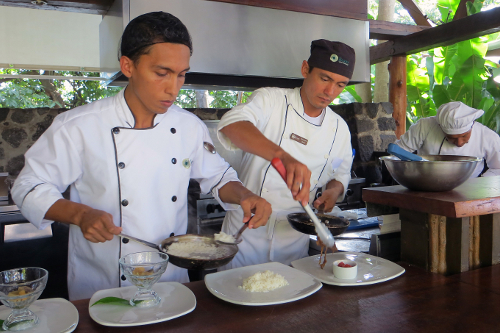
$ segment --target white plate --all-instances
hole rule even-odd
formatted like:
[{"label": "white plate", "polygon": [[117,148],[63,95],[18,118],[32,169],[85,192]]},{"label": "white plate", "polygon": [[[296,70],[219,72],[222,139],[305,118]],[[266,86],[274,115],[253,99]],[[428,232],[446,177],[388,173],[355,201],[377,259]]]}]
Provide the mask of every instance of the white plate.
[{"label": "white plate", "polygon": [[[68,333],[72,332],[76,329],[79,319],[79,315],[75,306],[67,300],[61,298],[38,299],[28,308],[39,317],[39,322],[35,327],[19,332],[53,333]],[[5,320],[11,312],[11,309],[4,306],[0,306],[0,319]]]},{"label": "white plate", "polygon": [[[292,266],[311,275],[326,284],[341,286],[351,286],[368,285],[383,282],[399,276],[405,272],[404,268],[388,260],[378,257],[362,253],[350,252],[335,253],[327,254],[327,262],[323,270],[319,267],[319,261],[320,255],[311,256],[291,262]],[[341,259],[348,259],[356,262],[358,265],[357,278],[350,280],[338,279],[333,276],[333,262]]]},{"label": "white plate", "polygon": [[194,310],[196,306],[196,298],[190,289],[183,285],[177,282],[162,282],[154,284],[153,288],[161,298],[160,304],[149,308],[142,308],[123,305],[99,304],[92,306],[96,301],[106,297],[117,297],[125,299],[131,299],[137,290],[137,287],[133,286],[103,290],[96,292],[89,301],[89,312],[92,319],[98,323],[105,326],[136,326],[156,323],[170,320],[184,315]]},{"label": "white plate", "polygon": [[[273,262],[263,264],[248,266],[205,275],[205,283],[209,291],[217,297],[228,302],[236,304],[253,306],[279,304],[290,302],[304,298],[314,293],[322,287],[321,283],[307,274],[293,268],[277,262]],[[244,279],[258,272],[266,271],[266,269],[281,275],[288,281],[289,285],[274,290],[269,292],[248,292],[238,287],[242,285]]]}]

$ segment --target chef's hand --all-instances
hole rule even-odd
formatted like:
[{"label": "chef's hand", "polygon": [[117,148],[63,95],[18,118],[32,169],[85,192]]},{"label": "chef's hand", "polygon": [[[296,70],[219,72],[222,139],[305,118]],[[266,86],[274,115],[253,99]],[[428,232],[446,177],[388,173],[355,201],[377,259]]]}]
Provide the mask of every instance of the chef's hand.
[{"label": "chef's hand", "polygon": [[[242,207],[244,214],[243,223],[249,222],[248,229],[257,228],[266,224],[272,211],[271,205],[266,200],[255,194],[243,186],[240,182],[230,181],[219,189],[219,198],[224,202],[238,204]],[[252,213],[254,214],[252,218]]]},{"label": "chef's hand", "polygon": [[64,199],[59,199],[49,208],[45,215],[45,219],[79,226],[85,238],[90,241],[96,243],[112,239],[114,235],[121,233],[122,228],[114,225],[112,215],[103,211],[94,209],[86,205],[68,200]]},{"label": "chef's hand", "polygon": [[286,182],[288,187],[291,191],[294,199],[300,202],[305,206],[309,203],[310,182],[311,172],[306,165],[301,163],[295,159],[289,154],[283,151],[275,157],[279,157],[285,167],[287,173],[287,177]]},{"label": "chef's hand", "polygon": [[114,225],[112,215],[106,212],[100,210],[94,209],[89,209],[83,213],[78,224],[85,238],[91,242],[97,243],[102,242],[113,239],[114,235],[117,235],[121,233],[122,228]]},{"label": "chef's hand", "polygon": [[264,199],[260,197],[249,191],[245,194],[244,194],[240,202],[240,205],[244,213],[243,223],[249,222],[247,227],[250,229],[257,228],[266,224],[272,212],[271,204]]},{"label": "chef's hand", "polygon": [[343,193],[343,184],[335,180],[331,180],[327,185],[327,189],[322,192],[322,195],[313,202],[313,206],[317,209],[324,203],[324,209],[323,207],[324,212],[331,212],[335,205],[338,199]]}]

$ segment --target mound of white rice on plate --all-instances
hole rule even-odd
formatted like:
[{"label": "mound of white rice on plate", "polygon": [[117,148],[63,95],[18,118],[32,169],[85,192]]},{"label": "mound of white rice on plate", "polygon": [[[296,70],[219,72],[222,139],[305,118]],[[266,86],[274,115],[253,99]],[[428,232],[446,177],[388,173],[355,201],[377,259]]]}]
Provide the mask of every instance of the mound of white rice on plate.
[{"label": "mound of white rice on plate", "polygon": [[184,258],[201,259],[216,259],[225,257],[231,254],[231,250],[226,247],[222,246],[218,246],[214,244],[209,244],[197,242],[175,242],[170,245],[167,250],[167,254]]},{"label": "mound of white rice on plate", "polygon": [[243,284],[238,288],[251,292],[268,292],[280,288],[289,284],[287,280],[281,275],[268,270],[262,272],[258,272],[247,278],[243,280]]}]

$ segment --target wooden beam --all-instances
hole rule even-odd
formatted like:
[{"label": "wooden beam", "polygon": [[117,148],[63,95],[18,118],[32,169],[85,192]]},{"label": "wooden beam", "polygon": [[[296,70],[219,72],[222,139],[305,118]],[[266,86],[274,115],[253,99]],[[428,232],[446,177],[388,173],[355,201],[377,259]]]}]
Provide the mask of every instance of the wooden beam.
[{"label": "wooden beam", "polygon": [[406,64],[407,66],[406,54],[401,56],[393,56],[389,65],[389,101],[393,106],[393,118],[395,119],[396,127],[395,134],[398,139],[406,132],[406,119],[407,97],[407,71]]},{"label": "wooden beam", "polygon": [[405,36],[431,28],[432,27],[426,26],[420,26],[404,24],[397,23],[385,21],[369,20],[369,39],[391,40],[398,37]]},{"label": "wooden beam", "polygon": [[475,14],[470,16],[419,32],[377,45],[370,47],[370,63],[373,64],[388,60],[395,55],[405,55],[417,53],[438,47],[450,45],[458,42],[493,33],[500,31],[500,6],[493,9]]},{"label": "wooden beam", "polygon": [[0,6],[8,6],[34,9],[49,10],[56,10],[60,11],[81,13],[102,15],[106,14],[114,0],[67,0],[63,1],[57,0],[45,0],[46,4],[38,5],[31,3],[31,0],[0,0]]},{"label": "wooden beam", "polygon": [[417,25],[428,26],[430,27],[432,25],[427,21],[427,16],[422,13],[418,6],[414,1],[415,0],[398,0],[405,9],[406,9]]},{"label": "wooden beam", "polygon": [[467,1],[471,1],[469,0],[461,0],[461,1],[458,6],[453,18],[453,21],[463,18],[467,17],[467,9],[466,5]]},{"label": "wooden beam", "polygon": [[340,17],[367,21],[368,7],[367,0],[350,0],[346,1],[336,0],[207,0],[210,1],[214,1],[253,6],[300,12]]}]

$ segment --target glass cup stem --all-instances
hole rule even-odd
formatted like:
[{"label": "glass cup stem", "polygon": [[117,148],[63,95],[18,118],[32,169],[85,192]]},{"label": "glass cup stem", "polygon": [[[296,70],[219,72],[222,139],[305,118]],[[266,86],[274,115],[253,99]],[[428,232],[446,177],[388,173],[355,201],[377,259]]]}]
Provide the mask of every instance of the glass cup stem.
[{"label": "glass cup stem", "polygon": [[149,307],[154,306],[160,303],[161,299],[160,297],[154,290],[150,289],[138,288],[138,290],[135,294],[130,300],[130,304],[133,306],[140,307]]},{"label": "glass cup stem", "polygon": [[27,308],[23,309],[16,309],[14,308],[11,313],[4,322],[2,326],[3,330],[10,331],[18,331],[27,329],[32,327],[38,324],[39,318],[31,311]]}]

